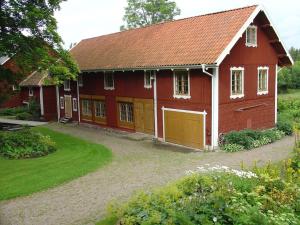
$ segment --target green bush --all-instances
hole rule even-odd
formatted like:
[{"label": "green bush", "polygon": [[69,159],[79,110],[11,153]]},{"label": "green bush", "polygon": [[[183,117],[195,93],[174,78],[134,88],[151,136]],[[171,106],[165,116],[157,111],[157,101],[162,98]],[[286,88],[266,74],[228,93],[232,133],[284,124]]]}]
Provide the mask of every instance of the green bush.
[{"label": "green bush", "polygon": [[292,135],[293,131],[293,127],[292,123],[279,120],[276,125],[278,130],[282,131],[283,132],[287,135]]},{"label": "green bush", "polygon": [[29,112],[28,109],[28,107],[26,106],[21,106],[23,107],[9,108],[1,109],[0,112],[0,116],[15,116],[15,115],[20,113]]},{"label": "green bush", "polygon": [[56,150],[55,143],[51,140],[49,136],[45,136],[38,132],[32,131],[30,128],[26,127],[22,130],[18,131],[4,131],[0,132],[0,154],[5,157],[12,159],[31,158],[44,156],[55,151]]},{"label": "green bush", "polygon": [[129,202],[123,205],[117,204],[112,204],[109,209],[108,214],[108,218],[115,218],[114,222],[119,220],[122,225],[142,225],[158,224],[163,225],[167,224],[182,225],[180,224],[193,225],[201,224],[210,225],[230,225],[234,224],[245,225],[255,224],[268,225],[296,225],[300,224],[299,204],[300,199],[299,176],[299,170],[295,170],[288,161],[280,164],[272,165],[270,164],[262,168],[254,168],[255,173],[233,170],[223,167],[218,171],[215,166],[200,172],[197,171],[175,183],[163,188],[146,193],[142,192],[133,196]]},{"label": "green bush", "polygon": [[244,147],[242,145],[236,144],[226,144],[223,146],[223,150],[227,152],[235,152],[244,150]]},{"label": "green bush", "polygon": [[26,112],[20,112],[22,113],[17,113],[16,115],[16,119],[21,120],[32,120],[32,115],[30,113]]},{"label": "green bush", "polygon": [[276,141],[277,140],[281,139],[285,134],[285,132],[281,130],[277,129],[271,129],[262,131],[256,130],[252,130],[246,129],[248,130],[237,131],[233,131],[224,135],[223,138],[223,142],[222,140],[221,146],[224,151],[231,152],[240,151],[244,149],[248,150],[250,149],[259,147]]}]

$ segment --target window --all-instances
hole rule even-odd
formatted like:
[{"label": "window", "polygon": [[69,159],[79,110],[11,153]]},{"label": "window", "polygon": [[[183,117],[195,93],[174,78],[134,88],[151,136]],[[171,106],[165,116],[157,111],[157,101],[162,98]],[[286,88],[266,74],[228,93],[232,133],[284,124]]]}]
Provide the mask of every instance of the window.
[{"label": "window", "polygon": [[60,97],[60,108],[63,109],[64,109],[64,97]]},{"label": "window", "polygon": [[120,117],[120,121],[126,122],[133,123],[133,104],[131,103],[119,103]]},{"label": "window", "polygon": [[64,91],[70,91],[70,80],[65,80],[64,83]]},{"label": "window", "polygon": [[246,31],[246,46],[249,47],[257,47],[257,27],[255,26],[249,26]]},{"label": "window", "polygon": [[152,88],[151,79],[153,76],[154,71],[145,71],[144,78],[144,88]]},{"label": "window", "polygon": [[15,91],[19,91],[20,89],[21,88],[17,85],[12,85],[12,90]]},{"label": "window", "polygon": [[83,99],[82,102],[82,114],[85,116],[90,116],[92,115],[91,108],[91,101],[86,99]]},{"label": "window", "polygon": [[177,98],[190,98],[190,82],[189,71],[174,71],[174,97]]},{"label": "window", "polygon": [[33,96],[33,89],[31,88],[29,88],[29,96]]},{"label": "window", "polygon": [[73,98],[73,111],[77,111],[78,109],[78,107],[77,98]]},{"label": "window", "polygon": [[244,97],[244,68],[242,67],[235,67],[231,68],[231,94],[230,98],[239,98]]},{"label": "window", "polygon": [[267,94],[268,92],[268,74],[269,68],[267,67],[258,67],[258,92],[257,90],[258,95]]},{"label": "window", "polygon": [[105,73],[104,76],[104,89],[107,90],[114,90],[114,76],[112,72],[108,72],[110,73]]},{"label": "window", "polygon": [[78,85],[79,87],[83,87],[83,79],[82,75],[79,75],[78,78]]},{"label": "window", "polygon": [[105,105],[104,101],[95,101],[94,104],[95,116],[98,117],[105,118],[106,116],[106,112]]}]

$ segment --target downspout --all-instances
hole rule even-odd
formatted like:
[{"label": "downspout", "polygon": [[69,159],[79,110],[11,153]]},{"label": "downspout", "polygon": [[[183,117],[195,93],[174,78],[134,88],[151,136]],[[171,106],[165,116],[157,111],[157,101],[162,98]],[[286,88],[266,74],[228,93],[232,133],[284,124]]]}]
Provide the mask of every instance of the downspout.
[{"label": "downspout", "polygon": [[43,97],[44,99],[43,94],[43,87],[41,84],[40,89],[40,106],[41,116],[44,116],[44,100]]},{"label": "downspout", "polygon": [[59,89],[57,85],[56,86],[56,91],[57,105],[57,122],[59,122],[60,118],[60,111],[59,96]]},{"label": "downspout", "polygon": [[77,80],[77,106],[78,120],[78,125],[81,121],[81,117],[80,112],[81,112],[80,108],[79,95],[79,89],[78,78]]},{"label": "downspout", "polygon": [[155,133],[155,137],[157,140],[158,136],[158,129],[157,114],[157,80],[156,71],[154,71],[154,76],[152,77],[153,83],[154,100],[154,119]]},{"label": "downspout", "polygon": [[212,101],[211,108],[211,145],[212,149],[218,147],[218,129],[219,117],[218,119],[219,111],[219,100],[218,102],[219,88],[218,80],[219,75],[218,71],[218,67],[214,68],[213,69],[213,74],[210,73],[205,70],[207,69],[205,63],[204,65],[203,63],[202,68],[203,73],[204,73],[212,78],[211,81],[211,90],[212,96],[211,103]]}]

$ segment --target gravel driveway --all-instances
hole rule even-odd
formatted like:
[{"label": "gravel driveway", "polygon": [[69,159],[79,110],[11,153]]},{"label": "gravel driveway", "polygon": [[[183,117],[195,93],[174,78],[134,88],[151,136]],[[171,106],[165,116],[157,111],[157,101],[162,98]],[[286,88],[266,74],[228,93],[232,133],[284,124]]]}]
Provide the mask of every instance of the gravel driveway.
[{"label": "gravel driveway", "polygon": [[287,158],[293,149],[294,137],[287,137],[282,140],[270,145],[250,151],[246,151],[234,153],[212,152],[196,152],[177,147],[159,144],[155,144],[149,140],[131,140],[109,132],[99,129],[90,128],[82,126],[50,124],[48,127],[61,132],[67,133],[105,145],[112,149],[115,156],[113,162],[97,171],[57,187],[25,197],[0,202],[0,225],[41,225],[92,224],[101,218],[105,212],[107,203],[114,199],[121,201],[126,199],[135,191],[139,189],[148,189],[159,185],[163,185],[184,175],[187,170],[194,169],[200,165],[209,164],[213,165],[218,164],[238,168],[242,160],[247,165],[251,165],[255,160],[259,163],[264,163],[270,161],[277,161]]}]

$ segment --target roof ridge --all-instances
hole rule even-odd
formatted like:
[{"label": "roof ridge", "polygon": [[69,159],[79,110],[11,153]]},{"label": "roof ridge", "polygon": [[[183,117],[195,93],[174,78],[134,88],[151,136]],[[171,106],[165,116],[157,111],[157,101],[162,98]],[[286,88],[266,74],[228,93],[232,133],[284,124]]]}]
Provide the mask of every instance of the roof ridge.
[{"label": "roof ridge", "polygon": [[207,16],[224,13],[229,12],[236,11],[253,7],[258,7],[259,5],[257,4],[253,4],[255,5],[250,5],[237,8],[233,8],[225,10],[218,11],[216,12],[212,12],[204,14],[188,17],[183,18],[169,21],[166,21],[154,24],[149,25],[142,27],[135,28],[122,31],[114,32],[115,33],[106,34],[88,38],[82,39],[78,44],[83,41],[94,39],[107,36],[114,35],[122,33],[134,31],[151,27],[158,26],[170,23],[172,23],[185,20],[201,17]]}]

